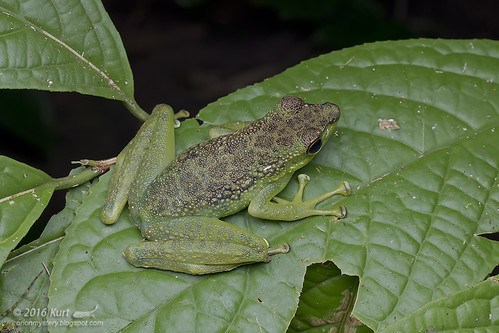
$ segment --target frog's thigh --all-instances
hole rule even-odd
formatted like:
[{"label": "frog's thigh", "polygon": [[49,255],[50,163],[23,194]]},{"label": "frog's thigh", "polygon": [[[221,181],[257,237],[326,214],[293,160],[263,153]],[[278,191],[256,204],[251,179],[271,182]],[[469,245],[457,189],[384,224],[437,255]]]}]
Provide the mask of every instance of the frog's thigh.
[{"label": "frog's thigh", "polygon": [[258,262],[264,262],[269,260],[269,253],[268,244],[266,240],[246,230],[214,218],[193,216],[179,218],[163,217],[156,221],[144,226],[143,235],[150,240],[128,246],[125,252],[125,256],[130,263],[137,267],[148,267],[182,272],[192,274],[203,274],[224,271],[232,269],[243,264]]}]

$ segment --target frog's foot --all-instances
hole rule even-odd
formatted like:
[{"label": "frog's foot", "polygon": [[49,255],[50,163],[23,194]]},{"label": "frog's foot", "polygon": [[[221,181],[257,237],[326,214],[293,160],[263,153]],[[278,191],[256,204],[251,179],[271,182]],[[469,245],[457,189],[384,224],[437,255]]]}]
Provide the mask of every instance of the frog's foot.
[{"label": "frog's foot", "polygon": [[270,262],[271,260],[271,256],[277,254],[285,254],[289,252],[290,251],[290,247],[289,244],[285,243],[284,243],[279,246],[274,248],[270,248],[268,249],[268,253],[267,260],[264,262]]},{"label": "frog's foot", "polygon": [[180,110],[180,111],[176,113],[173,115],[174,121],[174,128],[178,128],[180,127],[180,123],[179,119],[181,118],[185,118],[189,117],[190,114],[189,113],[187,110]]},{"label": "frog's foot", "polygon": [[290,251],[290,247],[289,244],[285,243],[284,243],[279,246],[274,248],[269,248],[268,252],[269,256],[271,255],[280,254],[284,254],[289,252]]},{"label": "frog's foot", "polygon": [[[315,198],[303,202],[303,194],[305,186],[309,183],[310,177],[305,174],[301,174],[298,176],[299,188],[297,193],[291,203],[294,207],[299,215],[304,217],[314,215],[329,215],[334,216],[340,219],[347,217],[347,211],[344,205],[341,205],[330,210],[318,210],[314,207],[321,202],[335,195],[349,196],[351,192],[351,188],[348,182],[344,181],[335,189],[333,191],[327,192]],[[290,203],[289,201],[274,196],[273,200],[278,203]]]}]

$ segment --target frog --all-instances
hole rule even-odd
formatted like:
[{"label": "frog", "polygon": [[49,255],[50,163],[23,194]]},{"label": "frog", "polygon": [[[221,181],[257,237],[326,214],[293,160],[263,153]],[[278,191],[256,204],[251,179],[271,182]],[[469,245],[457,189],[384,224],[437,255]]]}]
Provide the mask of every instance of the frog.
[{"label": "frog", "polygon": [[298,189],[294,199],[288,200],[277,196],[289,183],[294,173],[312,160],[322,149],[334,131],[340,116],[338,105],[328,102],[321,104],[308,104],[298,97],[288,96],[282,98],[266,115],[252,122],[237,121],[223,125],[211,133],[212,138],[192,146],[176,157],[174,130],[178,115],[166,104],[157,105],[136,135],[117,157],[106,198],[101,213],[101,221],[110,225],[117,221],[127,202],[130,218],[140,230],[144,240],[130,245],[124,251],[125,258],[132,265],[139,268],[152,268],[195,275],[225,272],[243,265],[258,263],[268,263],[273,255],[289,253],[290,247],[287,242],[271,248],[267,239],[220,219],[246,209],[249,214],[260,219],[287,222],[295,221],[311,216],[332,216],[337,220],[347,217],[347,211],[343,204],[328,210],[316,209],[316,205],[335,195],[347,196],[352,191],[347,181],[341,182],[338,187],[315,198],[303,201],[303,192],[311,177],[303,173],[298,176]]}]

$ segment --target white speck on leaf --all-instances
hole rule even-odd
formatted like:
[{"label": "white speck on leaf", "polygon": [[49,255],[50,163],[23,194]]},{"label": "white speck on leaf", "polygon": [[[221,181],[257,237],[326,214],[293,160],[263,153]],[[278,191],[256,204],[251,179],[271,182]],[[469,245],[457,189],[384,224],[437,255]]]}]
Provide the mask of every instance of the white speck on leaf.
[{"label": "white speck on leaf", "polygon": [[322,228],[316,225],[315,228],[316,228],[322,232],[326,233],[325,232],[327,231]]}]

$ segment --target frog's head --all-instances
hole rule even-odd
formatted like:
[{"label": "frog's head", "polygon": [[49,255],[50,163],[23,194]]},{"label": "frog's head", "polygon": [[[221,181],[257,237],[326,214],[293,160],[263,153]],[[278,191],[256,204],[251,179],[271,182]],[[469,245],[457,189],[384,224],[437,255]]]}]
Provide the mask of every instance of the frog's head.
[{"label": "frog's head", "polygon": [[[306,164],[320,151],[333,132],[340,117],[340,111],[337,105],[328,102],[323,104],[308,104],[297,97],[289,96],[283,98],[277,105],[273,113],[274,123],[281,123],[280,127],[286,131],[287,140],[281,138],[281,142],[287,142],[286,146],[281,147],[283,152],[293,157],[289,159],[288,168],[292,164],[294,170]],[[284,134],[281,129],[280,134]]]}]

